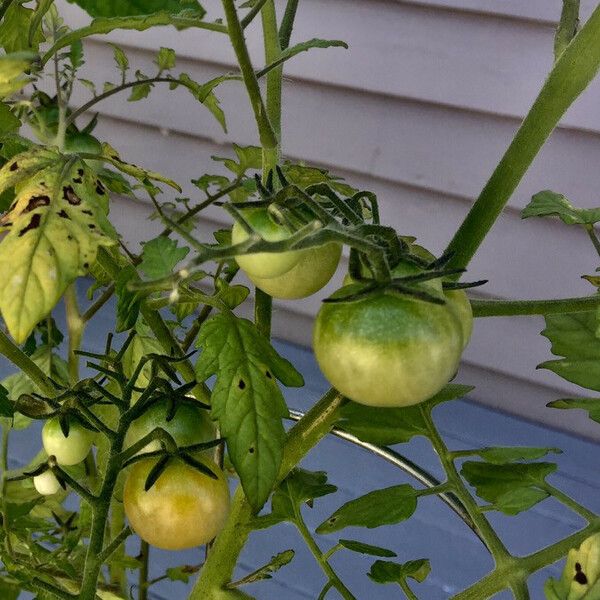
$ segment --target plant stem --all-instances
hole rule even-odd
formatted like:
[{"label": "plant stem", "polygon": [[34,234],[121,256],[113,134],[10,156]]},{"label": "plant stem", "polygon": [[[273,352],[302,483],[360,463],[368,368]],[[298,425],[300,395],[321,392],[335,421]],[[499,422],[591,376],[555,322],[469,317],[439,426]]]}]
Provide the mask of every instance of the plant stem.
[{"label": "plant stem", "polygon": [[141,568],[140,568],[138,581],[139,591],[138,600],[148,600],[148,582],[149,566],[150,548],[148,543],[142,540],[140,546],[140,552]]},{"label": "plant stem", "polygon": [[593,225],[586,225],[585,228],[599,256],[600,256],[600,241],[597,236]]},{"label": "plant stem", "polygon": [[100,309],[112,296],[114,294],[115,288],[114,284],[110,284],[107,288],[102,294],[85,312],[81,317],[81,320],[86,323],[93,318],[93,317]]},{"label": "plant stem", "polygon": [[238,18],[234,0],[221,0],[226,16],[228,33],[238,62],[256,120],[261,144],[263,148],[272,149],[277,147],[277,138],[269,121],[256,75],[254,71],[244,37],[244,33]]},{"label": "plant stem", "polygon": [[289,45],[299,1],[300,0],[288,0],[282,21],[279,34],[280,42],[280,46],[282,50],[287,49]]},{"label": "plant stem", "polygon": [[[240,485],[234,496],[229,517],[222,531],[216,539],[209,556],[191,593],[188,600],[213,600],[231,598],[231,590],[225,590],[225,586],[231,581],[234,569],[251,530],[252,511]],[[330,431],[339,416],[339,409],[345,400],[333,389],[324,395],[288,433],[278,477],[278,482],[285,478],[294,467],[311,448]]]},{"label": "plant stem", "polygon": [[254,307],[255,323],[260,333],[268,339],[270,339],[271,333],[272,300],[272,297],[258,288],[255,288],[255,303]]},{"label": "plant stem", "polygon": [[568,45],[576,34],[579,23],[579,18],[580,0],[564,0],[559,23],[556,31],[554,43],[554,50],[555,60],[558,60]]},{"label": "plant stem", "polygon": [[560,490],[552,485],[546,482],[542,489],[543,489],[556,499],[576,513],[580,515],[584,519],[589,522],[592,522],[598,518],[596,514],[580,504],[576,501]]},{"label": "plant stem", "polygon": [[421,412],[427,424],[428,430],[428,436],[441,462],[453,491],[464,507],[492,555],[497,565],[504,563],[510,556],[505,546],[480,510],[465,486],[455,466],[453,456],[443,441],[434,424],[429,411],[421,406]]},{"label": "plant stem", "polygon": [[64,297],[68,335],[68,366],[71,383],[74,384],[79,381],[79,357],[75,352],[80,349],[85,323],[81,316],[78,305],[77,294],[75,284],[71,284],[65,291]]},{"label": "plant stem", "polygon": [[41,393],[49,397],[54,397],[56,394],[56,390],[50,378],[16,345],[12,342],[8,336],[0,329],[0,353],[13,363],[17,368],[25,373],[39,389]]},{"label": "plant stem", "polygon": [[8,450],[10,427],[6,424],[2,422],[2,438],[0,462],[2,471],[1,478],[1,491],[2,495],[1,499],[2,507],[2,521],[5,538],[5,544],[8,555],[13,557],[13,549],[10,535],[9,522],[6,507],[6,486],[7,480],[6,476],[8,469]]},{"label": "plant stem", "polygon": [[596,309],[600,304],[600,293],[594,296],[575,298],[552,299],[546,300],[479,300],[471,299],[471,305],[474,317],[520,316],[557,314],[588,311]]},{"label": "plant stem", "polygon": [[413,593],[405,579],[402,579],[398,582],[406,597],[409,600],[418,600],[417,596]]},{"label": "plant stem", "polygon": [[324,573],[332,584],[346,600],[357,600],[354,596],[339,578],[329,563],[328,563],[316,542],[309,531],[299,510],[296,510],[296,517],[294,522],[306,544]]},{"label": "plant stem", "polygon": [[244,17],[240,21],[243,29],[246,29],[252,22],[256,16],[261,10],[264,5],[268,0],[259,0]]},{"label": "plant stem", "polygon": [[[125,525],[125,517],[123,503],[113,498],[111,504],[110,527],[111,541],[103,553],[105,556],[107,548],[113,551],[110,553],[115,555],[116,561],[110,563],[109,567],[110,579],[112,585],[117,586],[124,598],[128,595],[128,583],[126,570],[123,561],[126,554],[124,542],[131,532]],[[109,554],[104,560],[110,556]]]},{"label": "plant stem", "polygon": [[502,159],[445,251],[453,254],[446,268],[466,268],[471,259],[498,217],[535,157],[568,108],[593,79],[600,67],[600,6],[598,6],[555,64],[541,91]]}]

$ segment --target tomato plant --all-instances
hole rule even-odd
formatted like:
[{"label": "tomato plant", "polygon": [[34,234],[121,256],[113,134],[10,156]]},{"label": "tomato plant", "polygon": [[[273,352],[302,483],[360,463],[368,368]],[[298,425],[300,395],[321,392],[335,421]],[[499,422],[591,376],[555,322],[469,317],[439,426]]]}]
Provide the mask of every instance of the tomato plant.
[{"label": "tomato plant", "polygon": [[[539,94],[492,175],[439,257],[416,243],[416,238],[391,226],[375,195],[321,168],[286,158],[283,88],[286,63],[307,50],[348,47],[342,40],[293,38],[296,17],[304,8],[298,0],[212,3],[209,14],[197,0],[118,1],[70,0],[93,17],[84,27],[70,27],[54,1],[3,0],[0,13],[0,356],[17,370],[0,383],[0,599],[17,600],[22,592],[62,600],[147,600],[156,582],[190,581],[189,600],[251,599],[251,583],[270,578],[295,557],[288,548],[254,571],[236,579],[241,553],[254,532],[287,523],[295,529],[324,575],[320,599],[333,592],[346,600],[358,598],[332,558],[338,551],[359,554],[372,584],[396,584],[409,600],[436,565],[425,558],[414,558],[410,535],[401,535],[403,562],[396,562],[394,549],[330,535],[349,527],[375,529],[410,520],[425,495],[446,503],[479,539],[493,566],[488,574],[453,597],[458,600],[483,600],[507,589],[518,600],[542,597],[533,573],[566,558],[562,578],[548,578],[543,591],[549,600],[599,597],[600,516],[548,480],[558,465],[540,459],[558,451],[554,448],[511,447],[455,448],[442,432],[436,406],[465,396],[473,387],[455,381],[476,318],[543,316],[555,359],[539,365],[582,388],[600,391],[599,295],[531,300],[482,299],[470,290],[487,282],[470,280],[468,266],[552,131],[600,69],[600,4],[579,24],[579,0],[564,0],[556,34],[554,63]],[[216,173],[188,173],[192,186],[135,163],[116,149],[129,145],[100,127],[102,102],[139,102],[151,94],[186,94],[227,133],[228,115],[218,100],[222,84],[240,86],[248,99],[256,145],[233,144],[226,157],[215,157]],[[347,255],[348,273],[343,286],[324,300],[314,321],[314,354],[331,387],[305,414],[289,407],[280,386],[303,387],[305,378],[271,343],[272,299],[293,300],[313,295],[328,283]],[[367,449],[415,478],[349,499],[313,530],[305,518],[307,507],[338,490],[323,471],[309,472],[298,465],[330,433]],[[552,498],[586,522],[586,526],[526,555],[512,555],[490,511],[512,517]],[[211,58],[215,76],[204,82],[180,70],[175,50],[163,47],[143,66],[157,26],[172,26],[178,42],[196,36],[202,49],[228,43],[237,66],[225,69]],[[600,209],[578,209],[563,195],[547,190],[536,194],[522,212],[522,218],[559,218],[564,225],[580,229],[600,254]],[[137,210],[150,202],[161,231],[136,248],[118,230],[110,209],[119,197]],[[117,74],[100,77],[91,64],[101,42],[87,39],[121,30],[147,35],[143,54],[110,43]],[[397,448],[417,435],[435,451],[444,474],[441,482],[401,455]],[[198,564],[173,567],[153,578],[151,546],[170,550],[193,548]],[[13,437],[29,434],[39,451],[27,466],[12,460]],[[600,399],[563,398],[548,405],[555,409],[583,409],[598,422]],[[262,33],[264,65],[248,47],[246,28]],[[427,226],[443,248],[441,215],[431,214]],[[89,323],[105,333],[104,344],[88,343]],[[207,226],[233,218],[233,226],[207,233]],[[165,173],[175,164],[158,150]],[[236,280],[241,269],[251,282],[250,289]],[[160,126],[170,127],[173,114],[163,114]],[[599,288],[598,276],[586,274],[585,280]],[[40,437],[31,423],[44,420]],[[459,547],[447,549],[463,561]]]},{"label": "tomato plant", "polygon": [[123,503],[127,517],[134,531],[143,539],[154,546],[169,550],[183,549],[208,543],[218,534],[224,523],[229,511],[229,490],[225,476],[215,463],[206,466],[216,475],[214,479],[205,473],[201,473],[182,462],[171,461],[159,476],[150,489],[146,490],[146,482],[151,471],[156,465],[156,459],[144,459],[133,465],[125,483]]}]

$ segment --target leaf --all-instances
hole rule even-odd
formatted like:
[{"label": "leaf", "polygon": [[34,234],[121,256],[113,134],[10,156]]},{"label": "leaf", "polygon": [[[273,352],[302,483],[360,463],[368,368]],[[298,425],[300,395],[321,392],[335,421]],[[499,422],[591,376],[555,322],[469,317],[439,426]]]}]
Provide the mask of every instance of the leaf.
[{"label": "leaf", "polygon": [[185,566],[174,567],[166,569],[166,574],[167,578],[171,581],[181,581],[188,584],[190,578],[194,574],[195,570],[191,570],[189,566],[183,565]]},{"label": "leaf", "polygon": [[314,48],[342,47],[348,49],[348,44],[340,40],[327,40],[314,38],[287,48],[280,53],[276,61],[272,62],[263,69],[257,73],[258,78],[290,59],[299,54]]},{"label": "leaf", "polygon": [[272,578],[272,574],[291,562],[295,555],[295,551],[291,549],[279,553],[271,558],[271,560],[265,565],[261,567],[239,580],[231,583],[226,586],[229,588],[233,588],[237,587],[258,581],[270,579]]},{"label": "leaf", "polygon": [[538,367],[550,370],[568,381],[589,389],[600,391],[600,340],[597,336],[598,319],[596,311],[588,311],[574,313],[545,315],[546,328],[541,333],[550,340],[552,353],[565,358],[558,360],[552,360],[541,363]]},{"label": "leaf", "polygon": [[138,268],[150,279],[159,279],[171,275],[176,265],[188,255],[189,247],[178,247],[177,241],[164,236],[153,239],[143,244],[142,261]]},{"label": "leaf", "polygon": [[85,10],[93,17],[110,17],[140,15],[148,15],[161,11],[166,11],[170,13],[176,14],[185,9],[193,8],[200,19],[205,13],[200,4],[195,0],[68,0],[71,4],[76,4]]},{"label": "leaf", "polygon": [[157,55],[156,63],[158,66],[160,71],[170,70],[175,67],[176,59],[176,55],[174,50],[170,48],[161,47]]},{"label": "leaf", "polygon": [[321,183],[325,183],[335,191],[345,196],[350,197],[354,195],[358,190],[345,183],[341,182],[342,178],[331,175],[328,171],[324,169],[286,162],[283,167],[284,174],[289,181],[297,185],[302,189]]},{"label": "leaf", "polygon": [[218,162],[222,162],[227,169],[239,177],[245,174],[249,170],[258,170],[262,169],[262,151],[260,147],[254,146],[241,146],[234,143],[233,149],[238,159],[237,161],[231,158],[227,158],[212,156],[212,159]]},{"label": "leaf", "polygon": [[19,119],[15,116],[8,105],[4,103],[0,103],[0,136],[17,131],[20,127],[21,123]]},{"label": "leaf", "polygon": [[271,502],[272,510],[270,514],[258,517],[254,520],[253,525],[258,529],[267,528],[284,521],[296,521],[302,503],[311,503],[317,498],[337,492],[337,487],[327,482],[327,474],[323,472],[312,472],[299,468],[295,468],[278,487],[274,493]]},{"label": "leaf", "polygon": [[19,584],[7,580],[3,578],[0,581],[0,597],[3,600],[17,600],[21,592],[21,588]]},{"label": "leaf", "polygon": [[566,398],[564,399],[558,399],[547,404],[548,407],[559,409],[582,409],[588,411],[589,418],[599,423],[600,423],[600,398],[580,399],[582,398]]},{"label": "leaf", "polygon": [[534,217],[557,216],[566,224],[593,225],[600,220],[600,208],[592,209],[582,209],[574,207],[564,195],[549,190],[545,190],[534,195],[531,201],[523,210],[521,214],[522,218]]},{"label": "leaf", "polygon": [[30,82],[32,78],[24,73],[29,70],[32,62],[38,57],[34,53],[26,52],[16,52],[0,56],[0,99],[8,97],[14,94]]},{"label": "leaf", "polygon": [[10,157],[7,163],[3,165],[0,171],[0,193],[5,192],[25,180],[49,166],[54,165],[59,166],[59,156],[56,152],[44,148],[40,146],[35,146],[29,150],[24,151]]},{"label": "leaf", "polygon": [[[403,408],[375,408],[351,402],[342,407],[341,419],[337,426],[345,431],[354,435],[363,441],[380,445],[390,445],[407,442],[413,437],[419,435],[427,436],[428,428],[421,411],[421,405]],[[425,404],[430,408],[440,403],[463,397],[475,388],[471,386],[453,384],[449,384]]]},{"label": "leaf", "polygon": [[133,281],[139,281],[134,265],[128,265],[122,268],[115,282],[115,292],[117,296],[117,301],[116,312],[117,316],[115,328],[115,332],[124,332],[134,327],[138,319],[142,298],[138,292],[129,289],[129,284]]},{"label": "leaf", "polygon": [[554,448],[518,447],[488,447],[472,453],[490,463],[497,464],[502,464],[523,461],[535,460],[543,457],[550,453],[561,454],[562,450]]},{"label": "leaf", "polygon": [[129,69],[129,62],[128,58],[126,54],[120,47],[115,44],[109,43],[109,44],[113,49],[113,54],[114,60],[118,68],[124,76],[125,72]]},{"label": "leaf", "polygon": [[[557,466],[553,463],[520,463],[499,465],[487,462],[475,462],[469,461],[462,465],[461,474],[476,490],[478,496],[494,505],[495,509],[512,515],[527,509],[548,496],[544,490],[545,478],[556,470]],[[534,489],[535,493],[517,491],[525,489]]]},{"label": "leaf", "polygon": [[141,100],[146,98],[150,93],[153,87],[151,83],[147,83],[146,80],[149,78],[139,71],[136,71],[136,78],[139,83],[132,88],[128,100],[129,102],[133,102]]},{"label": "leaf", "polygon": [[[38,322],[50,313],[68,286],[79,276],[86,274],[100,246],[114,245],[114,232],[106,217],[106,198],[104,190],[99,187],[94,173],[80,160],[65,170],[61,164],[49,166],[21,185],[15,200],[9,211],[0,220],[0,228],[10,229],[0,243],[0,309],[9,331],[19,345],[24,342]],[[6,175],[17,161],[13,160],[0,170],[0,183],[11,177]]]},{"label": "leaf", "polygon": [[4,386],[0,384],[0,417],[12,418],[14,414],[14,404],[10,401],[9,396],[9,392]]},{"label": "leaf", "polygon": [[368,576],[374,581],[381,584],[404,582],[408,577],[420,583],[424,581],[430,572],[431,567],[428,559],[418,559],[401,564],[388,561],[376,561],[372,566]]},{"label": "leaf", "polygon": [[340,539],[338,543],[345,548],[354,552],[368,555],[386,557],[393,557],[397,556],[395,552],[387,549],[372,545],[357,541],[344,539]]},{"label": "leaf", "polygon": [[410,518],[416,509],[418,492],[408,484],[403,484],[371,492],[356,499],[350,501],[337,510],[316,529],[317,534],[326,534],[343,529],[350,526],[373,528],[391,524],[395,524]]},{"label": "leaf", "polygon": [[222,82],[231,79],[231,76],[220,76],[204,84],[200,84],[196,82],[186,73],[181,73],[178,79],[173,81],[172,89],[175,89],[178,85],[182,85],[200,102],[210,111],[220,124],[224,132],[227,132],[226,120],[224,113],[221,108],[218,100],[212,91]]},{"label": "leaf", "polygon": [[6,53],[10,53],[30,50],[37,51],[38,46],[44,39],[40,30],[35,31],[30,45],[29,34],[30,26],[35,13],[32,9],[23,7],[20,2],[12,2],[8,7],[0,24],[0,44]]},{"label": "leaf", "polygon": [[287,386],[303,386],[303,378],[289,362],[278,355],[267,339],[262,336],[251,321],[236,318],[233,314],[224,313],[211,318],[203,325],[196,345],[203,350],[195,369],[201,382],[215,374],[217,379],[212,391],[212,416],[219,421],[222,434],[226,439],[230,458],[240,477],[243,488],[253,508],[258,510],[268,498],[277,476],[281,460],[285,432],[281,421],[289,413],[275,378]]}]

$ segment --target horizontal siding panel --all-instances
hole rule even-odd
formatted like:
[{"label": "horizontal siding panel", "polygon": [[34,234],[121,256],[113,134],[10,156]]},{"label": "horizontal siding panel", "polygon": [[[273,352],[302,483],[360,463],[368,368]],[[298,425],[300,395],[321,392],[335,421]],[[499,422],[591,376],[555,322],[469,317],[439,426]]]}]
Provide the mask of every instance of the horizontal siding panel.
[{"label": "horizontal siding panel", "polygon": [[[350,52],[339,49],[315,50],[292,59],[286,66],[286,73],[291,77],[340,87],[516,117],[521,117],[527,112],[552,65],[554,25],[515,21],[392,2],[362,2],[358,0],[321,0],[303,3],[299,9],[293,42],[317,37],[344,39],[350,44]],[[225,36],[202,31],[184,31],[175,36],[166,28],[155,28],[150,36],[147,32],[113,32],[108,38],[126,46],[154,50],[158,44],[173,47],[181,56],[208,63],[215,63],[228,70],[234,67],[233,55]],[[564,119],[564,126],[600,131],[600,115],[596,109],[600,101],[600,83],[595,83]],[[248,36],[256,67],[262,64],[262,46],[258,27],[251,27]],[[90,20],[78,9],[70,5],[65,8],[70,21],[81,25]]]}]

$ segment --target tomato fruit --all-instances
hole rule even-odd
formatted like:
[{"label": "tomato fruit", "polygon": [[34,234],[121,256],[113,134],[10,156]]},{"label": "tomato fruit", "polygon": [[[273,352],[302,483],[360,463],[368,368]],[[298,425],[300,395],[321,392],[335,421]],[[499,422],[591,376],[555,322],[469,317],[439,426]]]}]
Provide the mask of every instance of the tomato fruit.
[{"label": "tomato fruit", "polygon": [[[207,411],[194,404],[193,400],[182,402],[178,405],[174,415],[171,419],[167,420],[169,405],[165,399],[154,404],[130,425],[125,438],[125,448],[129,447],[159,427],[168,432],[179,447],[189,446],[213,440],[215,436],[215,429]],[[139,453],[156,451],[161,448],[160,441],[155,440],[144,447]],[[205,451],[210,456],[214,450]]]},{"label": "tomato fruit", "polygon": [[312,295],[327,284],[337,269],[341,255],[341,246],[336,243],[329,243],[319,247],[301,250],[301,257],[294,267],[282,275],[271,278],[262,278],[248,275],[251,281],[259,288],[274,298],[287,299],[298,299]]},{"label": "tomato fruit", "polygon": [[351,302],[323,304],[317,316],[313,336],[315,355],[322,372],[331,384],[348,398],[363,404],[381,407],[399,407],[413,405],[428,399],[444,387],[457,370],[463,346],[462,332],[457,318],[446,306],[387,294],[383,292]]},{"label": "tomato fruit", "polygon": [[88,454],[92,446],[93,440],[93,433],[82,426],[75,420],[71,419],[69,425],[69,435],[65,437],[60,426],[59,419],[57,417],[47,420],[42,429],[42,440],[44,448],[49,456],[54,455],[58,463],[62,465],[74,465],[83,461]]},{"label": "tomato fruit", "polygon": [[51,470],[48,470],[43,473],[34,477],[33,478],[33,485],[40,495],[52,495],[57,493],[62,488],[57,478]]},{"label": "tomato fruit", "polygon": [[[287,252],[273,253],[261,252],[252,254],[236,256],[236,260],[241,269],[250,277],[269,278],[278,276],[290,270],[300,259],[300,251],[285,251]],[[286,240],[291,235],[287,228],[275,222],[266,208],[251,208],[244,211],[243,216],[264,241],[274,242]],[[249,236],[239,222],[235,222],[232,229],[232,243],[237,244],[246,241]]]},{"label": "tomato fruit", "polygon": [[230,498],[227,480],[222,470],[213,462],[206,460],[205,464],[219,477],[215,480],[178,460],[172,459],[151,488],[146,492],[144,488],[148,475],[158,459],[154,458],[145,458],[133,464],[125,482],[123,501],[126,515],[133,530],[146,542],[162,549],[175,550],[189,548],[210,542],[220,531],[229,512]]},{"label": "tomato fruit", "polygon": [[463,350],[466,346],[471,336],[473,328],[473,315],[470,302],[464,290],[459,289],[457,290],[449,290],[445,291],[445,295],[448,308],[457,316],[461,327],[463,342]]}]

